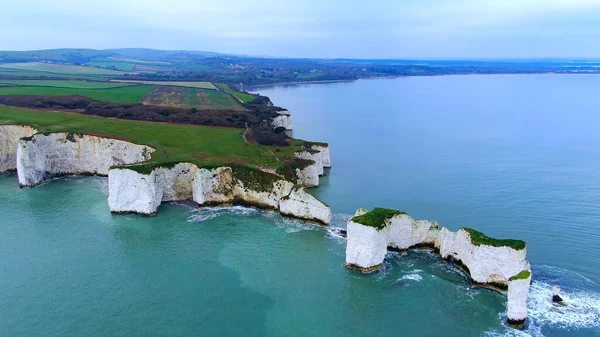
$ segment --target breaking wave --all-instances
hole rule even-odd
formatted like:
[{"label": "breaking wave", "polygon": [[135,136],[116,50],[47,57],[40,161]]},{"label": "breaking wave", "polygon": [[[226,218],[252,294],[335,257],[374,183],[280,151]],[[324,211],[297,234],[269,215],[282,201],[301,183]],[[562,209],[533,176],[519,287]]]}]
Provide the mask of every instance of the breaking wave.
[{"label": "breaking wave", "polygon": [[215,207],[199,208],[192,210],[190,214],[187,219],[188,222],[202,222],[222,216],[227,215],[237,215],[241,216],[254,215],[261,211],[257,209],[239,206],[235,206],[231,207]]},{"label": "breaking wave", "polygon": [[418,282],[423,280],[422,276],[418,273],[420,273],[423,271],[419,269],[415,269],[397,279],[397,282],[407,280],[414,281]]},{"label": "breaking wave", "polygon": [[[541,265],[543,266],[534,266],[534,280],[531,286],[528,301],[528,321],[526,329],[522,331],[508,328],[504,331],[487,331],[484,336],[523,336],[544,337],[542,330],[554,329],[561,330],[577,336],[577,330],[590,330],[594,332],[600,332],[600,295],[597,284],[582,275],[556,267]],[[556,306],[552,304],[552,286],[561,285],[561,296],[565,302],[566,306]],[[500,313],[499,318],[503,323],[506,319],[506,313]]]}]

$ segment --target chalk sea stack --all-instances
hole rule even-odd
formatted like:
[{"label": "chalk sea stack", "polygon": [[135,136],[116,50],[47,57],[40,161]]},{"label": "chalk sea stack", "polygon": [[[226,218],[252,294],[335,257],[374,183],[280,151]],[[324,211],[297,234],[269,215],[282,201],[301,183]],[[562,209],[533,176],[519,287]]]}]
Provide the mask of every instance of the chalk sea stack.
[{"label": "chalk sea stack", "polygon": [[523,327],[527,316],[527,298],[532,277],[529,263],[526,259],[526,243],[520,240],[502,240],[489,237],[482,233],[470,228],[461,228],[457,233],[444,228],[439,228],[438,223],[425,220],[415,220],[404,212],[383,208],[376,208],[370,211],[360,208],[348,222],[347,227],[346,267],[359,270],[364,273],[372,272],[380,268],[388,250],[404,250],[427,247],[434,249],[445,260],[452,261],[468,275],[474,286],[481,286],[507,294],[508,302],[507,319],[510,326]]}]

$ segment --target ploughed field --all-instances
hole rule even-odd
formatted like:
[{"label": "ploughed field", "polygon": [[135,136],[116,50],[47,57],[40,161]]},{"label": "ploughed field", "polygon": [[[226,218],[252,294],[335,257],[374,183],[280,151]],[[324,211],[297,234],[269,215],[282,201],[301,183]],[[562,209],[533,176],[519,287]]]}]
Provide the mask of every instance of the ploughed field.
[{"label": "ploughed field", "polygon": [[[265,112],[272,117],[276,115],[273,107],[254,105],[249,108],[233,94],[248,96],[243,102],[252,102],[256,96],[232,90],[229,86],[227,91],[210,82],[157,82],[145,81],[123,82],[67,80],[24,80],[4,79],[0,77],[0,104],[18,107],[75,111],[100,116],[136,120],[233,127],[245,127],[246,123],[255,124],[262,119]],[[263,111],[257,115],[257,110]]]}]

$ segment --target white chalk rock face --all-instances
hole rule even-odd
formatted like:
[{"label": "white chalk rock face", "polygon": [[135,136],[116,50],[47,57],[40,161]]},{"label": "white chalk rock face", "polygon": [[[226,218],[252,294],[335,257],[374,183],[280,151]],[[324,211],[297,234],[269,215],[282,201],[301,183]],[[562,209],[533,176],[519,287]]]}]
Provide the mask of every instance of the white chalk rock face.
[{"label": "white chalk rock face", "polygon": [[279,202],[283,196],[289,194],[293,185],[292,183],[284,180],[280,180],[274,183],[270,190],[265,191],[252,189],[250,186],[244,186],[250,184],[237,180],[233,190],[234,199],[239,201],[245,204],[257,206],[262,208],[273,209],[278,209],[279,205]]},{"label": "white chalk rock face", "polygon": [[328,224],[331,220],[331,211],[329,207],[315,198],[303,189],[292,190],[295,184],[284,180],[275,180],[271,187],[252,188],[254,182],[243,182],[236,178],[231,167],[221,167],[213,169],[199,168],[195,165],[190,163],[180,163],[172,167],[157,167],[149,174],[142,174],[126,167],[110,169],[109,174],[109,206],[112,212],[127,213],[136,213],[150,215],[156,213],[162,201],[170,201],[192,199],[200,205],[223,204],[239,204],[252,205],[269,209],[279,210],[282,214],[302,219],[313,220]]},{"label": "white chalk rock face", "polygon": [[286,110],[282,110],[277,112],[279,115],[273,119],[272,123],[273,127],[273,128],[282,127],[289,131],[293,129],[293,125],[291,116],[290,112]]},{"label": "white chalk rock face", "polygon": [[148,215],[155,214],[159,205],[160,205],[162,196],[158,188],[156,181],[156,174],[154,171],[149,174],[142,174],[127,168],[115,168],[110,170],[108,175],[109,191],[108,203],[111,211],[119,213],[134,213]]},{"label": "white chalk rock face", "polygon": [[169,168],[164,167],[160,167],[154,170],[156,184],[161,196],[159,200],[164,201],[170,201],[185,200],[193,197],[193,189],[192,182],[198,169],[196,165],[189,163],[179,163],[174,166]]},{"label": "white chalk rock face", "polygon": [[368,272],[378,268],[384,260],[387,250],[387,240],[386,233],[375,228],[356,223],[351,220],[347,224],[347,236],[346,259],[346,265],[353,268]]},{"label": "white chalk rock face", "polygon": [[63,133],[52,133],[48,134],[37,134],[30,138],[19,141],[17,152],[17,169],[20,186],[33,186],[57,176],[68,174],[92,174],[107,175],[110,167],[116,165],[139,163],[148,160],[154,149],[147,146],[139,145],[119,140],[86,135]]},{"label": "white chalk rock face", "polygon": [[[406,214],[399,214],[386,219],[382,229],[377,229],[373,227],[361,224],[356,222],[351,219],[348,223],[347,228],[347,237],[346,262],[348,265],[355,266],[360,269],[369,270],[377,266],[381,265],[385,257],[388,247],[403,250],[423,245],[434,246],[439,232],[437,223],[424,220],[415,221],[413,218]],[[360,209],[355,213],[355,217],[369,212],[363,209]]]},{"label": "white chalk rock face", "polygon": [[233,175],[231,167],[219,167],[219,168],[208,170],[210,169],[201,168],[196,171],[193,184],[193,200],[200,205],[229,203],[233,202]]},{"label": "white chalk rock face", "polygon": [[382,231],[386,232],[387,242],[386,246],[402,250],[410,249],[410,248],[421,245],[427,245],[434,246],[437,240],[439,230],[437,222],[432,222],[425,220],[421,220],[415,221],[411,216],[404,214],[396,215],[389,220],[390,224],[384,229]]},{"label": "white chalk rock face", "polygon": [[323,167],[331,167],[331,163],[329,147],[328,145],[313,145],[311,148],[320,152],[321,156],[321,162]]},{"label": "white chalk rock face", "polygon": [[309,150],[305,150],[299,151],[294,152],[294,156],[297,158],[314,161],[315,168],[317,173],[317,175],[323,175],[324,173],[321,152],[317,150],[312,150],[312,148],[309,152]]},{"label": "white chalk rock face", "polygon": [[0,125],[0,173],[17,169],[17,151],[19,140],[25,137],[30,137],[35,134],[37,130],[28,126],[12,125]]},{"label": "white chalk rock face", "polygon": [[331,223],[331,209],[312,195],[306,191],[307,190],[303,187],[293,189],[289,195],[282,198],[280,201],[279,207],[281,214],[288,215],[303,219],[312,220],[326,224]]},{"label": "white chalk rock face", "polygon": [[507,309],[508,323],[514,325],[520,326],[524,324],[527,317],[527,300],[529,293],[531,281],[531,274],[529,271],[529,276],[525,279],[511,280],[508,285],[507,300]]},{"label": "white chalk rock face", "polygon": [[462,229],[456,232],[452,232],[443,227],[438,238],[438,242],[437,247],[439,248],[441,257],[445,259],[449,257],[459,260],[469,269],[471,279],[476,282],[481,283],[494,283],[506,285],[510,277],[514,276],[523,270],[529,270],[530,266],[526,259],[526,248],[519,250],[506,246],[501,247],[497,247],[485,245],[477,245],[472,242],[470,234],[466,230]]},{"label": "white chalk rock face", "polygon": [[296,168],[295,172],[297,179],[297,183],[301,185],[309,186],[310,187],[314,187],[319,185],[319,172],[322,172],[322,166],[320,169],[317,163],[313,163],[302,168]]},{"label": "white chalk rock face", "polygon": [[293,124],[292,119],[290,115],[286,115],[280,114],[280,115],[274,118],[272,124],[274,128],[281,127],[285,128],[287,130],[292,130],[293,128]]}]

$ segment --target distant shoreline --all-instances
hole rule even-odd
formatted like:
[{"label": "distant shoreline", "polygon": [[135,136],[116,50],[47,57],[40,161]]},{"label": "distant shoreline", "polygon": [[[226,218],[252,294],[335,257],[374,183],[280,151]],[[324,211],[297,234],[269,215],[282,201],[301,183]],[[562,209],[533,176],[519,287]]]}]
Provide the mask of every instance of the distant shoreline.
[{"label": "distant shoreline", "polygon": [[283,85],[310,84],[330,83],[347,82],[353,82],[358,80],[371,79],[392,79],[397,78],[420,77],[432,77],[455,76],[513,76],[536,75],[587,75],[596,76],[600,75],[600,72],[596,73],[578,73],[574,72],[572,73],[550,72],[542,72],[538,73],[495,73],[491,74],[477,73],[453,74],[440,74],[418,75],[407,75],[385,76],[381,76],[363,77],[355,79],[337,80],[304,81],[263,84],[246,86],[246,90],[251,90],[255,88]]}]

